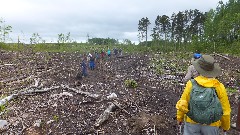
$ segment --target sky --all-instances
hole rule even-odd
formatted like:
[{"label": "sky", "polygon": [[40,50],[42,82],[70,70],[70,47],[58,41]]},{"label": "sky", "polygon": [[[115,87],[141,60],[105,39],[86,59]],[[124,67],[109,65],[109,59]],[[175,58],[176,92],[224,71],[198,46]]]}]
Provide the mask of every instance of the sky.
[{"label": "sky", "polygon": [[[141,18],[146,17],[151,21],[150,29],[153,28],[155,19],[159,15],[166,15],[170,16],[174,13],[178,13],[180,11],[197,9],[202,12],[206,12],[217,7],[219,0],[1,0],[0,17],[6,22],[3,24],[12,26],[12,32],[8,35],[12,39],[7,42],[17,42],[18,38],[21,42],[28,43],[33,34],[34,33],[38,33],[42,39],[43,39],[47,42],[57,42],[58,38],[58,34],[66,34],[70,31],[70,38],[78,42],[85,42],[88,38],[112,38],[121,41],[125,39],[128,39],[136,43],[138,42],[138,23]],[[229,0],[221,0],[225,3]]]}]

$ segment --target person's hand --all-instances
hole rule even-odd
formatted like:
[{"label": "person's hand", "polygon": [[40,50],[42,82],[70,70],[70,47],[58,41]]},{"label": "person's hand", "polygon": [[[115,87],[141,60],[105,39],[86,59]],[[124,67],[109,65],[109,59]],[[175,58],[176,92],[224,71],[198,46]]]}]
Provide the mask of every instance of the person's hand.
[{"label": "person's hand", "polygon": [[177,121],[178,126],[179,125],[182,125],[182,121]]}]

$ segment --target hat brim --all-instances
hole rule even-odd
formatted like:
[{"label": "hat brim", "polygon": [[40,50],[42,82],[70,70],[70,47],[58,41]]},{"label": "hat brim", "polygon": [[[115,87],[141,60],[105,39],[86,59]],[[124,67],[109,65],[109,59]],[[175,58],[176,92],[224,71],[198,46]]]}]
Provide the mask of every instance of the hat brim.
[{"label": "hat brim", "polygon": [[193,61],[192,63],[194,67],[199,73],[200,75],[211,78],[214,78],[220,75],[221,75],[221,69],[218,63],[214,63],[214,69],[211,71],[207,71],[201,68],[199,64],[198,65],[198,60],[200,59]]}]

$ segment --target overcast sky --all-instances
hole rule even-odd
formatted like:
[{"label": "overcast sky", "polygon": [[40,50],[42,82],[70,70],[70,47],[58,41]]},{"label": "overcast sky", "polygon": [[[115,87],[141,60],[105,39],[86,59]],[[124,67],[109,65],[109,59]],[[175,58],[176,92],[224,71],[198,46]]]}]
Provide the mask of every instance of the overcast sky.
[{"label": "overcast sky", "polygon": [[[138,31],[138,21],[144,17],[148,17],[152,25],[149,27],[152,28],[155,20],[158,15],[166,15],[170,16],[174,13],[181,11],[192,9],[197,9],[203,12],[209,11],[211,8],[215,9],[219,0],[1,0],[0,17],[6,22],[4,23],[13,27],[10,36],[15,43],[18,36],[22,42],[28,42],[33,33],[38,33],[42,38],[48,42],[56,42],[60,33],[66,34],[70,31],[72,39],[78,42],[85,42],[88,34],[90,38],[112,38],[120,40],[129,39],[135,42],[139,41],[137,37]],[[222,0],[225,3],[229,0]]]}]

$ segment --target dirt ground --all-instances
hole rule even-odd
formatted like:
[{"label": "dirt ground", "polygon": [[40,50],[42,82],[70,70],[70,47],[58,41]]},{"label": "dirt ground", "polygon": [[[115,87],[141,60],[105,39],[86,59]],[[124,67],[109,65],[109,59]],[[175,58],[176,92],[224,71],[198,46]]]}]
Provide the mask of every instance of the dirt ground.
[{"label": "dirt ground", "polygon": [[[34,92],[22,95],[8,102],[6,106],[2,107],[1,120],[7,120],[8,124],[4,128],[0,129],[1,134],[46,135],[104,135],[173,135],[177,133],[176,116],[176,112],[175,105],[183,90],[184,86],[181,81],[184,76],[185,72],[178,71],[179,67],[185,68],[189,64],[189,60],[172,56],[167,58],[162,54],[124,54],[121,56],[112,56],[96,62],[96,69],[92,70],[88,70],[88,77],[76,78],[76,75],[81,71],[80,66],[82,55],[78,53],[47,53],[19,52],[11,52],[1,51],[0,56],[0,74],[0,91],[2,98],[21,91],[32,90],[49,90],[45,92]],[[236,57],[224,55],[230,59],[230,60],[215,54],[215,58],[219,63],[223,70],[223,74],[218,78],[228,88],[232,88],[232,90],[240,90],[240,59]],[[236,122],[237,107],[239,91],[232,91],[229,95],[232,111],[232,123]],[[155,69],[151,62],[154,59],[166,59],[166,63],[163,64],[163,74],[156,73]],[[136,81],[138,85],[136,88],[127,88],[123,82],[127,79],[132,79]],[[106,120],[99,122],[107,108],[114,104],[111,103],[117,103],[106,118]],[[240,134],[236,131],[232,129],[227,134],[236,135]],[[118,96],[114,98],[109,98],[111,94]],[[175,63],[175,67],[167,64]],[[34,87],[37,81],[38,85]],[[86,93],[78,92],[82,91]]]}]

